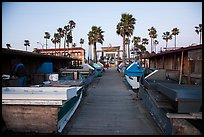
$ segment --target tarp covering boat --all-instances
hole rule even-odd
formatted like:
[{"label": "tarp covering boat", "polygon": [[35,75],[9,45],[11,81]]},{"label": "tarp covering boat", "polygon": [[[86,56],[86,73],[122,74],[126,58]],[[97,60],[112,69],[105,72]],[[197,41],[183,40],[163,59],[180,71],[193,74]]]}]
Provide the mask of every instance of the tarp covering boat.
[{"label": "tarp covering boat", "polygon": [[140,85],[139,81],[140,77],[141,77],[143,72],[144,72],[144,67],[143,69],[140,62],[134,62],[128,66],[127,67],[124,72],[125,76],[125,77],[127,81],[130,85],[132,88],[133,89],[134,89],[138,90],[139,88],[139,83]]},{"label": "tarp covering boat", "polygon": [[141,76],[144,71],[144,69],[141,64],[141,63],[137,61],[138,62],[133,62],[132,64],[128,66],[124,73],[125,75],[130,76]]}]

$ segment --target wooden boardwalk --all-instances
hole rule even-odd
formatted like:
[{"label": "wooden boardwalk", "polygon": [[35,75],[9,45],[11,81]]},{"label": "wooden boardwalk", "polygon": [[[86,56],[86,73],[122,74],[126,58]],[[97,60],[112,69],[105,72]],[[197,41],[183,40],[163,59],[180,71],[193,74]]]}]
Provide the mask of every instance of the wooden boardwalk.
[{"label": "wooden boardwalk", "polygon": [[124,80],[121,76],[121,74],[117,72],[115,68],[110,69],[106,70],[102,77],[96,78],[93,83],[87,91],[88,95],[84,97],[79,107],[61,134],[66,135],[161,135],[161,132],[145,108],[141,100],[135,100],[135,93],[125,84]]}]

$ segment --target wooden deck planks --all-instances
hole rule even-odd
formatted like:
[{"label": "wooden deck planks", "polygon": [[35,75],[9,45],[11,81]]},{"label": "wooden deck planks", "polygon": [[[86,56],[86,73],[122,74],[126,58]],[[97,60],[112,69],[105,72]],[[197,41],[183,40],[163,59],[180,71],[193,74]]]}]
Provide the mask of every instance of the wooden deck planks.
[{"label": "wooden deck planks", "polygon": [[62,134],[69,135],[124,135],[122,134],[129,135],[158,135],[162,133],[151,118],[150,114],[146,110],[144,105],[143,105],[141,100],[134,100],[135,96],[135,93],[129,89],[123,82],[123,78],[121,78],[120,74],[114,69],[108,69],[103,75],[102,77],[95,79],[94,84],[87,90],[88,96],[84,97],[77,112],[68,124]]}]

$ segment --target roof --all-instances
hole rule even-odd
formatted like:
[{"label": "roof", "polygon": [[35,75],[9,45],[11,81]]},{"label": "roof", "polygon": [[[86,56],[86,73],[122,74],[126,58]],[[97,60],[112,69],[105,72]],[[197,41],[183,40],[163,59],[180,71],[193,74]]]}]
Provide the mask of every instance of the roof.
[{"label": "roof", "polygon": [[25,51],[10,49],[2,48],[2,54],[13,55],[23,56],[32,57],[37,57],[46,58],[61,59],[62,59],[77,60],[79,59],[70,58],[68,57],[60,56],[48,55],[37,53]]},{"label": "roof", "polygon": [[148,56],[142,57],[145,59],[146,58],[150,58],[158,56],[171,54],[180,52],[185,51],[195,50],[198,49],[202,49],[202,44],[194,46],[182,47],[180,48],[175,50],[171,50],[165,51],[155,54],[149,54]]},{"label": "roof", "polygon": [[[47,49],[35,49],[38,51],[43,51],[47,52],[51,51],[55,51],[55,48],[51,48]],[[86,50],[81,47],[75,47],[73,48],[65,48],[65,50]],[[64,51],[64,48],[59,48],[61,49],[57,48],[56,47],[56,51]]]}]

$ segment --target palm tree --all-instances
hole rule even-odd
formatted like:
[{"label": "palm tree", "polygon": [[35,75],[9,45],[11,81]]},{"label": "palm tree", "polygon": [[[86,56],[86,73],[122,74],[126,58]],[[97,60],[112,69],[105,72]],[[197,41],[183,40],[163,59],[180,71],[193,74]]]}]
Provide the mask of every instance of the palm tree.
[{"label": "palm tree", "polygon": [[125,45],[129,46],[128,47],[128,59],[130,59],[130,49],[129,51],[130,40],[131,39],[127,38],[125,40]]},{"label": "palm tree", "polygon": [[64,56],[65,54],[65,46],[66,48],[65,44],[66,46],[66,41],[68,40],[66,40],[68,33],[69,29],[69,25],[65,25],[63,30],[64,34]]},{"label": "palm tree", "polygon": [[50,39],[50,35],[49,32],[45,32],[45,36],[44,37],[46,40],[46,50],[47,48],[47,39]]},{"label": "palm tree", "polygon": [[67,35],[67,40],[66,41],[68,49],[69,47],[69,43],[72,43],[73,42],[73,38],[71,34],[71,33],[70,31]]},{"label": "palm tree", "polygon": [[55,45],[55,56],[56,54],[56,43],[60,42],[59,41],[58,37],[58,33],[54,33],[54,38],[51,39],[51,40]]},{"label": "palm tree", "polygon": [[168,40],[171,40],[172,38],[172,34],[171,36],[170,32],[166,31],[167,32],[164,32],[162,36],[163,38],[166,42],[166,49],[167,51],[167,46]]},{"label": "palm tree", "polygon": [[199,24],[199,26],[196,26],[195,29],[196,29],[195,32],[199,35],[200,33],[200,43],[201,45],[202,37],[202,24]]},{"label": "palm tree", "polygon": [[142,38],[142,43],[144,46],[149,44],[149,39],[146,38]]},{"label": "palm tree", "polygon": [[83,42],[84,44],[84,39],[80,38],[80,43],[82,48],[82,46]]},{"label": "palm tree", "polygon": [[24,40],[25,44],[24,42],[24,45],[26,48],[26,52],[27,50],[27,46],[30,46],[30,44],[29,40]]},{"label": "palm tree", "polygon": [[[76,25],[76,23],[72,20],[70,20],[69,23],[69,34],[72,38],[71,44],[73,41],[72,32]],[[73,45],[73,44],[72,43],[72,45]]]},{"label": "palm tree", "polygon": [[72,48],[75,48],[77,46],[76,43],[73,43]]},{"label": "palm tree", "polygon": [[151,38],[151,52],[152,54],[152,49],[153,41],[156,37],[157,39],[157,33],[156,35],[157,32],[155,28],[154,27],[150,27],[152,28],[148,29],[150,38]]},{"label": "palm tree", "polygon": [[176,48],[176,35],[180,34],[179,33],[179,29],[177,28],[173,28],[172,31],[172,35],[174,35],[175,39],[175,50]]},{"label": "palm tree", "polygon": [[134,46],[133,50],[134,48],[134,52],[135,50],[138,55],[138,51],[140,50],[139,47],[140,49],[139,45],[141,44],[139,44],[141,41],[141,37],[137,36],[138,37],[134,36],[132,42]]},{"label": "palm tree", "polygon": [[65,43],[67,43],[67,47],[69,48],[69,43],[72,43],[73,39],[72,34],[73,28],[75,28],[76,24],[73,20],[70,20],[68,23],[68,25],[64,26],[64,30],[63,30],[65,38],[64,41],[64,53],[65,51]]},{"label": "palm tree", "polygon": [[139,37],[134,36],[132,42],[134,46],[134,49],[136,49],[141,41],[141,37],[137,36]]},{"label": "palm tree", "polygon": [[134,15],[123,13],[121,16],[120,22],[117,24],[116,31],[117,34],[122,36],[123,40],[123,63],[125,63],[125,40],[126,36],[129,37],[133,34],[134,26],[135,22],[136,24],[136,19],[132,16]]},{"label": "palm tree", "polygon": [[11,47],[11,45],[10,44],[6,44],[7,49],[10,49]]},{"label": "palm tree", "polygon": [[156,48],[159,43],[159,41],[158,40],[154,40],[153,42],[155,47],[155,54],[156,52]]},{"label": "palm tree", "polygon": [[104,33],[104,31],[102,31],[101,27],[93,26],[92,25],[91,31],[89,31],[88,35],[89,45],[93,44],[91,45],[93,45],[94,55],[94,61],[96,64],[97,60],[96,45],[97,42],[103,44],[104,39],[104,35],[101,33]]},{"label": "palm tree", "polygon": [[58,38],[60,39],[59,44],[59,50],[61,46],[61,38],[65,37],[64,36],[64,33],[62,28],[59,28],[57,29],[58,33]]}]

